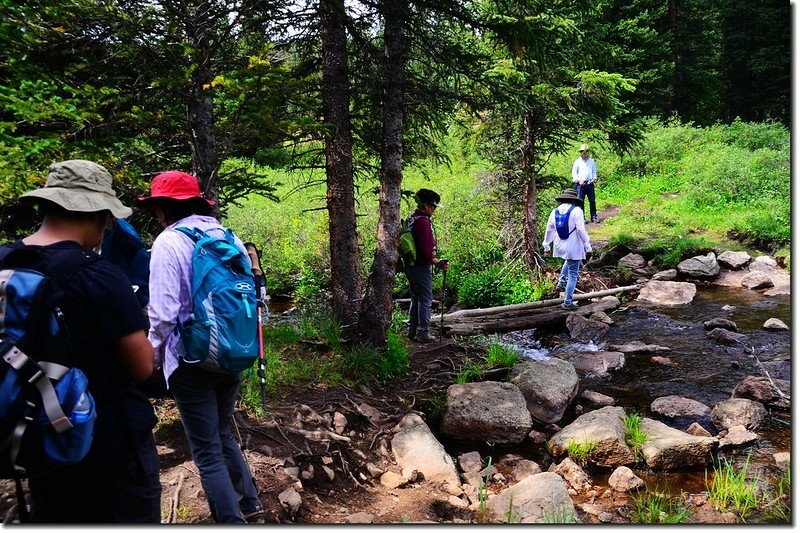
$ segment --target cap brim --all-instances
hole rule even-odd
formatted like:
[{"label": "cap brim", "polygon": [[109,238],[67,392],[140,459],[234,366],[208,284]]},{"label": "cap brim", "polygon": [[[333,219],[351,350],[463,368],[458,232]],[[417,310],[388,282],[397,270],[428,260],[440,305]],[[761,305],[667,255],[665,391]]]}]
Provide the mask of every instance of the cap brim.
[{"label": "cap brim", "polygon": [[139,204],[146,205],[153,201],[160,200],[173,200],[177,201],[198,200],[203,200],[211,206],[213,206],[217,203],[213,200],[209,199],[198,196],[174,197],[170,196],[140,196],[142,197],[137,197],[135,201]]},{"label": "cap brim", "polygon": [[46,187],[25,193],[19,197],[20,200],[31,201],[42,199],[55,203],[68,211],[77,212],[97,212],[109,210],[115,218],[127,218],[133,213],[132,209],[121,203],[117,198],[99,192],[82,189],[80,191],[58,187]]}]

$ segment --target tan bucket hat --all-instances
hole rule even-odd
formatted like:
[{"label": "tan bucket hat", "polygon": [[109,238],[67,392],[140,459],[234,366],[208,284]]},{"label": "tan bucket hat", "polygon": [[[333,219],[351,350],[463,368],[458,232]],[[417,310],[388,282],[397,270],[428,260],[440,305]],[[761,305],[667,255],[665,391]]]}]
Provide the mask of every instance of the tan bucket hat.
[{"label": "tan bucket hat", "polygon": [[588,145],[586,144],[581,144],[578,151],[581,153],[586,151],[590,151],[590,149]]},{"label": "tan bucket hat", "polygon": [[132,209],[122,204],[116,196],[112,177],[106,168],[96,163],[85,160],[68,160],[52,164],[49,169],[48,177],[44,187],[20,195],[20,200],[33,201],[37,199],[44,199],[55,203],[68,211],[79,212],[97,212],[105,210],[110,211],[115,218],[126,218],[132,214]]}]

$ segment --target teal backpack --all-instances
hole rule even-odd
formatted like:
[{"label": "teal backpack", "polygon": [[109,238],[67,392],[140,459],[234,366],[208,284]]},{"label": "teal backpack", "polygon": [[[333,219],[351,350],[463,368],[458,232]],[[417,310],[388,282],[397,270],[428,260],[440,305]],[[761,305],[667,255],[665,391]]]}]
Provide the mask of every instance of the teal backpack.
[{"label": "teal backpack", "polygon": [[257,299],[254,279],[247,256],[236,246],[232,232],[224,228],[224,237],[216,237],[194,228],[179,227],[174,228],[196,242],[192,257],[192,292],[193,310],[188,320],[178,326],[185,350],[184,360],[190,363],[197,363],[210,370],[235,373],[251,367],[259,356]]}]

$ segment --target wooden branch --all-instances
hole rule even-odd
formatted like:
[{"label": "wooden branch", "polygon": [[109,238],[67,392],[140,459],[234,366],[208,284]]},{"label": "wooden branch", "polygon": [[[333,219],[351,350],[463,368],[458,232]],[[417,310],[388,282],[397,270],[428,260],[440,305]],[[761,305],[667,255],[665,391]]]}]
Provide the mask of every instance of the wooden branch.
[{"label": "wooden branch", "polygon": [[167,523],[175,523],[177,516],[177,512],[179,501],[180,493],[185,479],[185,475],[182,471],[179,476],[178,482],[175,490],[172,497],[172,502],[169,515],[167,519]]},{"label": "wooden branch", "polygon": [[[333,432],[320,430],[313,431],[294,428],[287,426],[282,428],[287,432],[302,436],[307,439],[319,442],[324,442],[329,440],[333,440],[341,442],[351,442],[350,438],[345,436],[339,435]],[[281,429],[275,421],[264,423],[264,428],[275,429]]]},{"label": "wooden branch", "polygon": [[[541,301],[487,308],[469,309],[443,315],[445,320],[467,317],[483,316],[508,312],[528,310],[555,306],[562,303],[563,299],[559,298],[557,299],[541,300]],[[641,288],[639,285],[627,286],[582,294],[577,294],[573,296],[573,301],[579,301],[622,293],[637,291]]]}]

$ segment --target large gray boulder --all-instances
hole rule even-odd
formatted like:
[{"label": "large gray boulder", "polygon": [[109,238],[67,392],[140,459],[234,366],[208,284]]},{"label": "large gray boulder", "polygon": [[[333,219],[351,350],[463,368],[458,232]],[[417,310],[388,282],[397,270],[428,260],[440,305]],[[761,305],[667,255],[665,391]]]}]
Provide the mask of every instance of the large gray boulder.
[{"label": "large gray boulder", "polygon": [[567,491],[564,480],[557,474],[552,472],[543,472],[528,477],[493,497],[489,498],[486,505],[490,521],[494,523],[508,523],[510,518],[519,523],[543,523],[549,520],[569,521],[577,515],[573,503]]},{"label": "large gray boulder", "polygon": [[554,458],[565,454],[571,440],[579,444],[593,444],[594,448],[585,460],[589,464],[604,467],[614,467],[634,463],[634,457],[632,452],[625,442],[624,418],[625,414],[624,408],[620,407],[609,406],[583,414],[570,424],[554,435],[549,442]]},{"label": "large gray boulder", "polygon": [[570,334],[571,339],[580,342],[596,342],[603,338],[608,333],[610,326],[602,322],[585,318],[575,313],[570,313],[566,319],[566,326]]},{"label": "large gray boulder", "polygon": [[598,352],[584,352],[576,354],[572,357],[572,362],[578,374],[597,376],[605,376],[610,371],[621,369],[625,363],[625,355],[621,352],[617,352],[602,351]]},{"label": "large gray boulder", "polygon": [[645,258],[639,254],[630,253],[618,260],[618,266],[632,270],[642,269],[647,266],[647,262]]},{"label": "large gray boulder", "polygon": [[773,287],[774,284],[771,278],[767,273],[759,271],[753,271],[743,277],[741,281],[741,285],[746,288],[753,290],[767,289]]},{"label": "large gray boulder", "polygon": [[767,405],[788,409],[790,406],[791,387],[789,381],[777,378],[771,381],[769,378],[758,376],[747,376],[733,389],[732,398],[746,398]]},{"label": "large gray boulder", "polygon": [[773,317],[766,320],[762,327],[769,331],[788,331],[790,328],[784,322],[779,319]]},{"label": "large gray boulder", "polygon": [[766,408],[760,403],[749,399],[741,398],[732,398],[718,403],[712,410],[711,420],[718,430],[725,430],[737,425],[742,425],[751,430],[756,430],[762,423],[766,414]]},{"label": "large gray boulder", "polygon": [[643,418],[639,426],[649,437],[642,447],[642,453],[646,463],[651,469],[665,471],[707,466],[712,460],[711,454],[718,446],[718,439],[711,437],[698,437],[670,427],[660,422],[647,418]]},{"label": "large gray boulder", "polygon": [[680,274],[688,277],[697,278],[711,278],[717,276],[720,272],[720,267],[713,252],[709,252],[706,256],[696,256],[682,261],[677,265],[677,269]]},{"label": "large gray boulder", "polygon": [[692,283],[668,281],[655,281],[651,280],[640,289],[637,300],[646,302],[660,306],[670,306],[689,304],[695,296],[697,291],[696,286]]},{"label": "large gray boulder", "polygon": [[721,328],[715,328],[708,332],[707,336],[716,341],[722,344],[731,345],[743,345],[747,343],[748,339],[747,335],[731,331]]},{"label": "large gray boulder", "polygon": [[721,265],[732,270],[740,270],[749,264],[752,258],[747,252],[741,251],[726,251],[718,256],[717,261]]},{"label": "large gray boulder", "polygon": [[684,417],[693,418],[703,418],[708,416],[712,410],[709,407],[695,400],[675,395],[671,395],[657,398],[652,402],[650,408],[654,412],[668,418],[680,418]]},{"label": "large gray boulder", "polygon": [[518,387],[525,399],[528,410],[534,420],[542,424],[557,423],[563,418],[565,411],[577,396],[579,380],[576,370],[570,362],[555,358],[551,358],[544,360],[526,360],[515,365],[509,375],[509,381]]},{"label": "large gray boulder", "polygon": [[402,470],[403,477],[409,480],[414,470],[424,475],[425,480],[441,483],[447,483],[453,487],[460,487],[460,480],[453,459],[445,450],[419,415],[412,413],[405,416],[398,425],[398,431],[391,441],[391,447],[395,460]]},{"label": "large gray boulder", "polygon": [[480,441],[495,444],[518,444],[526,437],[532,426],[531,415],[527,408],[525,399],[518,387],[510,383],[486,381],[487,382],[459,384],[452,385],[447,389],[446,408],[441,427],[443,433],[461,440]]}]

